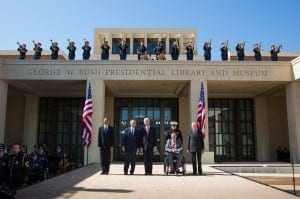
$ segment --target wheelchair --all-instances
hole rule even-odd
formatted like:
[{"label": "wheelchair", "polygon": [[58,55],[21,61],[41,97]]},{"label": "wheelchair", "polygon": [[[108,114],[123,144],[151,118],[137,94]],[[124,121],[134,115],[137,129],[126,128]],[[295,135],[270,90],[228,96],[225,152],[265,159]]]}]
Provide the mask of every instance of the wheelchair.
[{"label": "wheelchair", "polygon": [[[171,165],[169,165],[168,156],[168,152],[165,152],[164,163],[164,172],[166,175],[173,174],[180,174],[185,175],[186,173],[186,169],[185,158],[184,156],[182,157],[182,161],[180,165],[181,165],[181,171],[179,172],[172,172],[171,169]],[[177,163],[177,158],[175,157],[173,157],[172,164],[173,164],[172,167],[175,168]]]}]

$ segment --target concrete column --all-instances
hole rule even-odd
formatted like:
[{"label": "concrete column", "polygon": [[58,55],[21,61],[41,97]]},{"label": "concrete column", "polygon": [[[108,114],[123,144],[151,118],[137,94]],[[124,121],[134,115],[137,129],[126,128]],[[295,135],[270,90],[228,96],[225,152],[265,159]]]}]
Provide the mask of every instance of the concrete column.
[{"label": "concrete column", "polygon": [[147,48],[147,34],[145,32],[144,37],[144,44]]},{"label": "concrete column", "polygon": [[286,100],[287,110],[288,126],[289,136],[290,152],[292,158],[294,154],[294,156],[296,163],[300,163],[300,112],[300,82],[290,82],[286,87]]},{"label": "concrete column", "polygon": [[198,34],[194,35],[193,40],[194,50],[194,54],[197,55],[198,55],[198,46],[197,48],[198,44],[197,41],[198,43],[197,39],[197,35]]},{"label": "concrete column", "polygon": [[180,51],[180,55],[183,55],[184,53],[185,48],[184,45],[183,38],[183,34],[180,34],[179,41]]},{"label": "concrete column", "polygon": [[267,104],[267,98],[265,97],[257,97],[253,100],[255,100],[255,114],[256,134],[256,143],[257,147],[256,148],[257,160],[260,161],[270,161],[270,141],[269,126]]},{"label": "concrete column", "polygon": [[169,53],[170,55],[169,42],[169,34],[167,34],[166,37],[166,46],[165,47],[167,56]]},{"label": "concrete column", "polygon": [[5,128],[6,114],[7,100],[8,84],[5,82],[1,80],[0,81],[0,143],[4,143],[5,132]]},{"label": "concrete column", "polygon": [[38,143],[37,136],[38,138],[38,124],[39,104],[39,98],[38,96],[30,95],[26,95],[25,98],[25,104],[24,123],[24,129],[23,142],[21,143],[26,143],[27,145],[28,151],[32,151],[34,147],[35,144]]},{"label": "concrete column", "polygon": [[105,109],[105,85],[103,80],[97,79],[93,79],[92,81],[91,79],[92,99],[93,107],[92,126],[93,130],[92,135],[92,142],[88,150],[88,163],[87,160],[87,149],[85,146],[84,160],[85,164],[94,163],[99,163],[100,161],[100,152],[98,146],[98,130],[99,126],[103,124],[103,121]]},{"label": "concrete column", "polygon": [[133,42],[134,37],[133,39],[133,34],[130,34],[130,54],[133,54],[133,50],[134,46],[133,47],[134,44],[134,40]]},{"label": "concrete column", "polygon": [[110,32],[108,35],[108,40],[110,47],[109,53],[111,56],[112,52],[112,35]]}]

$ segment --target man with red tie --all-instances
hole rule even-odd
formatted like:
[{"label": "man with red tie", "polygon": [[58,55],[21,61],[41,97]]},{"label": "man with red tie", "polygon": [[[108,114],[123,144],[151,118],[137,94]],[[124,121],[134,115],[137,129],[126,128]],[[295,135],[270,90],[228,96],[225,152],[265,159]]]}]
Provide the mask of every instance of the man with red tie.
[{"label": "man with red tie", "polygon": [[105,117],[104,120],[104,125],[99,128],[98,135],[98,147],[100,148],[100,152],[101,156],[100,155],[102,169],[102,173],[100,174],[106,174],[106,176],[109,172],[111,155],[113,149],[114,141],[114,131],[112,126],[109,126],[109,121],[107,117]]},{"label": "man with red tie", "polygon": [[144,127],[142,127],[140,133],[141,133],[143,148],[144,161],[145,175],[152,175],[152,167],[153,163],[154,151],[157,151],[156,142],[156,135],[155,128],[150,126],[150,119],[148,118],[144,118]]}]

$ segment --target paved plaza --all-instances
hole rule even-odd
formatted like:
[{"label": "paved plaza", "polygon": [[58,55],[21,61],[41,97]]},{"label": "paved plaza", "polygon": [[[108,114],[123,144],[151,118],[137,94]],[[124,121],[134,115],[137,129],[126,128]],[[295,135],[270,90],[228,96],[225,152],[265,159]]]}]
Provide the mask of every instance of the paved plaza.
[{"label": "paved plaza", "polygon": [[[145,176],[144,173],[143,165],[137,164],[135,175],[123,176],[123,165],[115,163],[111,165],[111,171],[109,175],[100,175],[99,168],[99,164],[93,164],[64,174],[47,180],[37,184],[19,190],[16,199],[82,199],[111,198],[138,199],[175,198],[185,199],[201,198],[212,199],[241,198],[245,199],[249,198],[254,199],[277,199],[299,198],[293,195],[275,188],[258,183],[253,180],[249,180],[246,175],[242,176],[218,170],[208,165],[203,166],[204,176],[195,176],[191,175],[192,169],[191,165],[187,163],[187,173],[185,176],[179,175],[166,176],[163,172],[163,164],[158,164],[154,165],[153,176]],[[274,176],[281,174],[271,174]],[[288,189],[292,189],[291,185]]]}]

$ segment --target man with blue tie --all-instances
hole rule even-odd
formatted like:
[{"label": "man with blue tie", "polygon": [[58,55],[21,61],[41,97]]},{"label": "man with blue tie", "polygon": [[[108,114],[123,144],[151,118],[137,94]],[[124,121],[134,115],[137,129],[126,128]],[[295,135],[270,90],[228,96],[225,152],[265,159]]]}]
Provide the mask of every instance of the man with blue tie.
[{"label": "man with blue tie", "polygon": [[138,151],[140,146],[139,139],[139,133],[136,128],[136,122],[135,120],[131,120],[130,123],[130,127],[126,128],[122,136],[122,150],[125,154],[124,169],[124,175],[127,175],[128,173],[129,165],[130,163],[130,175],[134,175],[136,161],[136,157],[137,149]]},{"label": "man with blue tie", "polygon": [[100,155],[102,169],[102,173],[100,174],[106,174],[106,176],[109,172],[110,164],[111,154],[113,150],[114,142],[114,132],[113,127],[108,125],[109,123],[109,121],[107,117],[105,117],[104,120],[104,125],[99,128],[98,133],[98,147],[100,148],[100,152],[101,156]]},{"label": "man with blue tie", "polygon": [[150,126],[150,119],[148,118],[144,118],[144,127],[142,127],[140,133],[141,133],[143,148],[144,161],[145,175],[152,175],[152,167],[153,163],[154,151],[157,151],[156,142],[156,133],[155,128]]},{"label": "man with blue tie", "polygon": [[197,127],[197,123],[195,122],[194,121],[191,125],[191,129],[192,128],[188,134],[188,144],[187,148],[188,148],[187,152],[192,154],[191,155],[193,168],[193,175],[197,175],[197,166],[196,161],[198,164],[198,174],[201,175],[202,175],[202,160],[201,162],[202,155],[204,148],[204,141],[202,133]]}]

